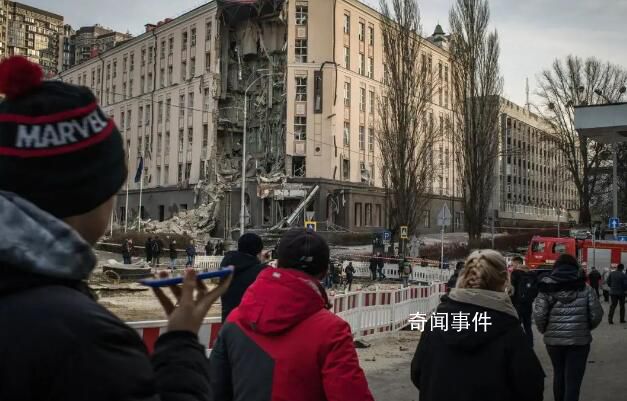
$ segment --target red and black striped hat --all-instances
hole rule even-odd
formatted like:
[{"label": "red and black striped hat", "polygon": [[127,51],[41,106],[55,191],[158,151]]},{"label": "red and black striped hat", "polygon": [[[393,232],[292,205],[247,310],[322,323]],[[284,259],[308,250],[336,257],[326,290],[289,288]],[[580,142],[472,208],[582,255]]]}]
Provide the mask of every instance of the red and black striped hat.
[{"label": "red and black striped hat", "polygon": [[42,81],[43,73],[39,66],[22,57],[12,57],[0,62],[0,93],[5,94],[5,100],[0,103],[0,190],[13,192],[60,218],[82,214],[94,209],[108,200],[120,189],[128,176],[122,138],[113,121],[100,109],[92,92],[87,88],[56,81]]}]

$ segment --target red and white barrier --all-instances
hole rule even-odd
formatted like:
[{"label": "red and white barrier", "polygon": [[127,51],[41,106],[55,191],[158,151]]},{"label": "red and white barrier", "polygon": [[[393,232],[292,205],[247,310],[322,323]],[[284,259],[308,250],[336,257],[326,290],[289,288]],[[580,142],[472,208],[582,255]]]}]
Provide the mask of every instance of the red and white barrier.
[{"label": "red and white barrier", "polygon": [[[165,320],[159,320],[155,321],[147,321],[127,322],[128,325],[136,330],[144,342],[147,348],[149,353],[153,352],[155,344],[159,336],[166,331],[167,321]],[[205,318],[198,335],[200,343],[204,345],[208,349],[212,348],[217,338],[222,325],[220,317],[208,317]]]},{"label": "red and white barrier", "polygon": [[[453,273],[453,271],[448,269],[441,269],[434,267],[426,267],[414,265],[412,269],[412,273],[410,277],[410,281],[415,281],[431,283],[432,282],[447,282]],[[355,261],[345,260],[342,265],[344,269],[350,261],[355,269],[355,277],[360,277],[364,278],[371,277],[371,272],[369,268],[369,262],[359,261]],[[392,263],[385,263],[382,271],[386,278],[396,279],[400,279],[399,269],[398,264]]]}]

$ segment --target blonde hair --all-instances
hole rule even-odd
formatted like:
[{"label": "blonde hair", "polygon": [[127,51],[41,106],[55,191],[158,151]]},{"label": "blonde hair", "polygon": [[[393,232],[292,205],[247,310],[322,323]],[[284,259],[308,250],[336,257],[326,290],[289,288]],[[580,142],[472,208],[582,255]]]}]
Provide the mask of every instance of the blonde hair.
[{"label": "blonde hair", "polygon": [[456,287],[461,288],[472,288],[496,291],[502,291],[509,288],[509,277],[506,262],[503,256],[499,252],[488,249],[486,250],[480,250],[472,252],[467,258],[463,269],[458,280]]}]

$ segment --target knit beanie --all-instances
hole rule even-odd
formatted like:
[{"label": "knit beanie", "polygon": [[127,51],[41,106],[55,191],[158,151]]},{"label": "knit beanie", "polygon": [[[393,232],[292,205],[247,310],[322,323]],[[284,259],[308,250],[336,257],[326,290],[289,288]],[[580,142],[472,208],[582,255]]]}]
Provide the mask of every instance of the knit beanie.
[{"label": "knit beanie", "polygon": [[330,255],[330,250],[328,245],[322,237],[312,230],[298,229],[293,229],[283,235],[278,246],[278,266],[282,268],[292,268],[300,270],[314,276],[327,271],[329,267]]},{"label": "knit beanie", "polygon": [[254,256],[257,256],[263,249],[263,242],[261,238],[257,234],[251,233],[246,233],[240,237],[238,241],[238,251]]},{"label": "knit beanie", "polygon": [[13,192],[35,204],[40,208],[59,218],[83,214],[96,208],[116,194],[126,180],[127,170],[122,138],[113,121],[100,109],[92,92],[86,87],[76,86],[57,81],[42,81],[43,73],[39,66],[22,57],[17,56],[6,59],[0,63],[0,93],[5,94],[5,99],[0,105],[0,190]]}]

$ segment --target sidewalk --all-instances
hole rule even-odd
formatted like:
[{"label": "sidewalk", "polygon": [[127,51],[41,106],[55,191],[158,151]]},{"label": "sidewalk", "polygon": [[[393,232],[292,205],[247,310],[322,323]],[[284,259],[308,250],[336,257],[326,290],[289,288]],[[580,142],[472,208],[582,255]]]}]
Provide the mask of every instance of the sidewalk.
[{"label": "sidewalk", "polygon": [[[621,398],[627,390],[627,324],[615,324],[611,327],[607,322],[608,303],[603,303],[605,314],[603,322],[593,333],[593,341],[580,396],[580,401],[614,401]],[[403,332],[397,336],[372,341],[372,348],[358,350],[361,364],[365,371],[375,400],[418,401],[418,392],[410,381],[410,365],[419,337],[418,332]],[[545,401],[553,401],[552,388],[552,367],[541,336],[536,332],[535,338],[535,349],[547,376],[545,380]]]}]

